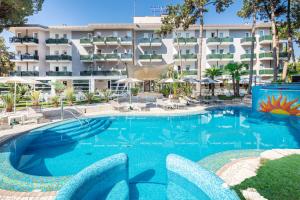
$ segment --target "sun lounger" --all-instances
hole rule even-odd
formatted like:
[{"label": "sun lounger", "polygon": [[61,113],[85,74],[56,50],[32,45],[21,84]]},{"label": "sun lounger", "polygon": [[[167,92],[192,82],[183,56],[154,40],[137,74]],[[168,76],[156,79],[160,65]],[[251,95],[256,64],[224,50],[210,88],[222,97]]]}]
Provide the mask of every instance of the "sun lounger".
[{"label": "sun lounger", "polygon": [[187,104],[198,104],[201,102],[195,99],[193,99],[189,97],[185,96],[184,98],[187,102]]},{"label": "sun lounger", "polygon": [[33,123],[39,123],[40,120],[44,118],[44,116],[40,108],[38,109],[34,109],[30,107],[28,107],[27,110],[27,112],[24,117],[24,124]]},{"label": "sun lounger", "polygon": [[122,112],[123,110],[123,112],[128,111],[129,111],[129,106],[125,105],[127,106],[118,103],[118,102],[111,100],[113,101],[110,101],[111,106],[116,110],[117,110]]}]

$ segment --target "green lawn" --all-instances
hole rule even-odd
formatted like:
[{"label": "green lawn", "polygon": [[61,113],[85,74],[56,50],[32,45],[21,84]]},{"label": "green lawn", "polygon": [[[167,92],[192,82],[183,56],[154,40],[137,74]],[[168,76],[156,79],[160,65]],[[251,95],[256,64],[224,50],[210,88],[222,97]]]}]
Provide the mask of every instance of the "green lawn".
[{"label": "green lawn", "polygon": [[261,195],[270,200],[300,200],[300,155],[292,155],[276,160],[270,161],[266,161],[259,169],[256,176],[245,180],[239,185],[232,187],[237,192],[241,199],[244,199],[240,191],[249,188],[255,188]]}]

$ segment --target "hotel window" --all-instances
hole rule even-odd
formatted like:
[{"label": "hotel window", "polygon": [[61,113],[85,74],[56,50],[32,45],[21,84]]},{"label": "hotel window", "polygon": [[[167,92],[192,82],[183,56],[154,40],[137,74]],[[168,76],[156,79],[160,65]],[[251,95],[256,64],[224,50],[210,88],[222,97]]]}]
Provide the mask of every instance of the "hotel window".
[{"label": "hotel window", "polygon": [[21,55],[21,51],[17,51],[17,55],[20,56]]},{"label": "hotel window", "polygon": [[212,51],[211,49],[211,54],[215,54],[216,52],[217,51],[213,49]]},{"label": "hotel window", "polygon": [[55,34],[55,39],[59,39],[59,34]]},{"label": "hotel window", "polygon": [[246,32],[245,35],[245,37],[250,37],[250,33],[248,32]]},{"label": "hotel window", "polygon": [[117,37],[118,36],[118,32],[114,31],[113,34],[114,37]]},{"label": "hotel window", "polygon": [[225,53],[224,52],[224,49],[220,49],[219,52],[221,54]]},{"label": "hotel window", "polygon": [[186,54],[190,54],[190,50],[188,49],[186,49]]},{"label": "hotel window", "polygon": [[117,54],[118,53],[116,48],[113,52],[115,54]]},{"label": "hotel window", "polygon": [[189,71],[190,69],[190,65],[186,65],[186,71]]},{"label": "hotel window", "polygon": [[67,72],[67,66],[63,66],[63,71],[66,72]]},{"label": "hotel window", "polygon": [[153,55],[156,55],[156,51],[153,51]]},{"label": "hotel window", "polygon": [[57,66],[55,66],[55,71],[58,72],[59,71],[59,67]]},{"label": "hotel window", "polygon": [[38,33],[34,32],[33,34],[33,38],[38,38]]},{"label": "hotel window", "polygon": [[148,53],[148,51],[144,51],[144,55],[147,55]]},{"label": "hotel window", "polygon": [[132,33],[131,31],[127,31],[126,35],[127,37],[131,37]]},{"label": "hotel window", "polygon": [[178,37],[181,37],[181,33],[177,33]]},{"label": "hotel window", "polygon": [[21,32],[18,32],[17,35],[18,38],[21,38],[22,36]]},{"label": "hotel window", "polygon": [[57,49],[54,53],[55,55],[59,55],[59,51]]},{"label": "hotel window", "polygon": [[66,39],[67,39],[67,34],[63,34],[63,38]]},{"label": "hotel window", "polygon": [[38,66],[34,66],[34,71],[39,71],[39,67]]},{"label": "hotel window", "polygon": [[39,55],[38,54],[38,50],[35,50],[34,53],[35,56]]},{"label": "hotel window", "polygon": [[219,33],[219,37],[222,38],[224,37],[224,33],[220,32],[222,33]]},{"label": "hotel window", "polygon": [[186,33],[186,38],[190,38],[190,33]]},{"label": "hotel window", "polygon": [[149,38],[149,33],[144,33],[144,38]]},{"label": "hotel window", "polygon": [[92,33],[88,33],[87,35],[89,39],[92,38]]},{"label": "hotel window", "polygon": [[216,35],[216,33],[214,32],[213,33],[212,31],[211,36],[213,39]]},{"label": "hotel window", "polygon": [[67,55],[67,51],[65,49],[63,52],[64,55]]},{"label": "hotel window", "polygon": [[260,30],[259,33],[260,36],[264,36],[264,31],[262,30]]},{"label": "hotel window", "polygon": [[17,71],[21,71],[21,66],[17,66]]}]

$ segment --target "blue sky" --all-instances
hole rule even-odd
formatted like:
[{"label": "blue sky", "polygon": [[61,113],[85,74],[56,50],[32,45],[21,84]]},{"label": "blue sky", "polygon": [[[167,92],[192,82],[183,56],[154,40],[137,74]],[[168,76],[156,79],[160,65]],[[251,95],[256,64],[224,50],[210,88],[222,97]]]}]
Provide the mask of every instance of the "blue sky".
[{"label": "blue sky", "polygon": [[[164,6],[171,4],[182,3],[184,0],[45,0],[42,11],[28,18],[28,23],[47,25],[59,25],[63,24],[72,25],[85,25],[91,23],[131,23],[134,12],[134,1],[135,3],[136,16],[154,16],[151,7]],[[220,14],[216,13],[213,7],[210,7],[208,12],[205,17],[205,23],[214,24],[236,24],[249,22],[249,20],[244,20],[236,16],[237,11],[241,8],[241,0],[238,0],[229,8],[224,12]],[[3,32],[1,35],[7,39],[11,35],[7,32]],[[297,54],[300,54],[299,48]]]}]

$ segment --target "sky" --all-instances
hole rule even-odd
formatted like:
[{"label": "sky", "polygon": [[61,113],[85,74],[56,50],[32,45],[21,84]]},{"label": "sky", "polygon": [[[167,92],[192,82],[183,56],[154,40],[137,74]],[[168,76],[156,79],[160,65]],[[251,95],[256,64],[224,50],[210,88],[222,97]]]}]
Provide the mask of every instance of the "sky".
[{"label": "sky", "polygon": [[[42,11],[32,16],[28,17],[28,23],[32,24],[51,25],[60,25],[64,24],[69,25],[86,25],[92,23],[132,23],[134,14],[135,12],[135,16],[154,16],[152,7],[163,7],[171,4],[182,3],[184,0],[45,0],[42,9]],[[220,14],[216,13],[213,7],[208,7],[209,11],[205,16],[205,23],[210,24],[234,24],[249,23],[251,20],[243,20],[236,15],[237,11],[241,8],[242,0],[235,0],[235,3],[229,7],[226,11]],[[11,35],[9,32],[5,31],[0,36],[4,36],[9,46],[8,39]],[[300,55],[300,50],[297,48],[297,55]]]}]

